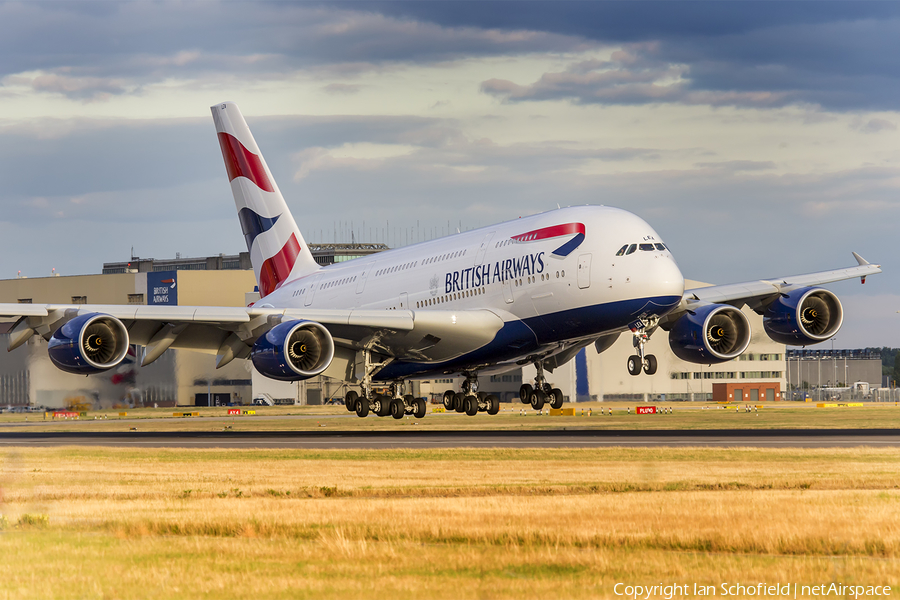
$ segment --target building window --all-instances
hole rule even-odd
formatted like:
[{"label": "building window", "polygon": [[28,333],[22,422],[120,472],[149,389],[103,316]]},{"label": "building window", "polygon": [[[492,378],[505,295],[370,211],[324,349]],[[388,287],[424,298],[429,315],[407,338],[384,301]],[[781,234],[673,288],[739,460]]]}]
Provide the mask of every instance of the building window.
[{"label": "building window", "polygon": [[135,304],[144,305],[144,294],[128,294],[128,304]]},{"label": "building window", "polygon": [[71,299],[71,303],[74,304],[87,304],[87,297],[85,296],[72,296]]},{"label": "building window", "polygon": [[16,301],[20,304],[32,304],[32,299],[30,298],[21,298]]}]

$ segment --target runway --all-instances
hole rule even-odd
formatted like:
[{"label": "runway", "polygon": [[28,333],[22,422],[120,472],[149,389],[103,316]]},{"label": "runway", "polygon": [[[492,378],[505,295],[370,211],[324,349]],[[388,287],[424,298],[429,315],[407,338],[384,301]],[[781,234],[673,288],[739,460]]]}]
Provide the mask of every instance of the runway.
[{"label": "runway", "polygon": [[82,446],[184,448],[378,449],[397,448],[554,448],[629,447],[770,447],[778,448],[879,447],[900,447],[900,429],[842,429],[746,430],[733,429],[703,430],[600,430],[566,429],[517,431],[504,430],[414,431],[378,431],[368,432],[335,430],[294,432],[276,431],[236,432],[229,431],[201,432],[37,432],[16,431],[0,433],[0,446],[24,446],[35,447]]}]

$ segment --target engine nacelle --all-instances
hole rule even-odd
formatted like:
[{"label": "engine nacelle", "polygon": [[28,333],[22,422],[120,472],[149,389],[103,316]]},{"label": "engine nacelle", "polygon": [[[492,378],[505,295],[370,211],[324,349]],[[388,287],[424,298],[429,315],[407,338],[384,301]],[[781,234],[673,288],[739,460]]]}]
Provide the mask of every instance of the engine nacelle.
[{"label": "engine nacelle", "polygon": [[330,364],[334,356],[334,344],[332,336],[325,327],[316,322],[299,320],[284,322],[274,327],[256,341],[251,354],[251,360],[258,371],[269,378],[285,381],[296,381],[308,379],[322,373]]},{"label": "engine nacelle", "polygon": [[129,335],[123,323],[114,317],[100,313],[88,313],[72,319],[60,327],[49,340],[48,351],[51,360],[56,367],[69,373],[86,375],[105,371],[121,363],[129,349]]},{"label": "engine nacelle", "polygon": [[684,361],[701,364],[718,364],[735,358],[745,351],[750,341],[751,329],[749,321],[742,311],[729,305],[719,304],[704,305],[678,318],[669,333],[669,344],[674,354]]},{"label": "engine nacelle", "polygon": [[768,306],[763,318],[765,331],[774,341],[788,345],[807,345],[822,342],[834,336],[841,327],[843,317],[842,306],[836,295],[829,291],[821,288],[799,288],[783,294]]}]

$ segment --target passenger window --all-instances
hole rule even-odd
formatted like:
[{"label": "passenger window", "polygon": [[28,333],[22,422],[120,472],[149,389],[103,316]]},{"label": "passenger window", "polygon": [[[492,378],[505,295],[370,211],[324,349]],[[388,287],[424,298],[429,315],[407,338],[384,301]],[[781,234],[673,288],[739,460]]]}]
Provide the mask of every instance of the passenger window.
[{"label": "passenger window", "polygon": [[623,256],[628,248],[628,244],[626,244],[621,247],[616,254],[616,256]]},{"label": "passenger window", "polygon": [[631,244],[626,252],[626,255],[629,255],[635,252],[637,248],[637,244]]},{"label": "passenger window", "polygon": [[654,249],[654,245],[650,243],[646,244],[640,244],[640,250],[643,251],[653,251]]},{"label": "passenger window", "polygon": [[660,243],[656,243],[655,246],[657,250],[661,251],[665,251],[666,249],[664,245]]}]

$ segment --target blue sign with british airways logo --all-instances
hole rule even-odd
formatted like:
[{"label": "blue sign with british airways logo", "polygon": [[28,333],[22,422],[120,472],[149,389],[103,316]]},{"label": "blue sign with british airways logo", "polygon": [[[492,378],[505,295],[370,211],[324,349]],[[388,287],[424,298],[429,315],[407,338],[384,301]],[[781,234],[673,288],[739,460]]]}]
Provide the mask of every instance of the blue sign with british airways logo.
[{"label": "blue sign with british airways logo", "polygon": [[157,272],[148,272],[147,279],[148,305],[177,305],[177,271],[161,271]]}]

